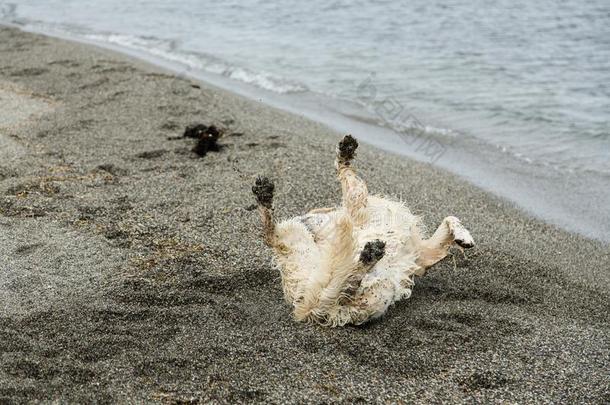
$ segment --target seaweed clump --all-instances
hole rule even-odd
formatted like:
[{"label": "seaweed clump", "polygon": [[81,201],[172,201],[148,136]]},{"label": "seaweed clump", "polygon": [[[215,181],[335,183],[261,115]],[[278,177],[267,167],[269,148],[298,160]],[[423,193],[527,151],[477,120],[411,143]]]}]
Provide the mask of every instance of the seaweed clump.
[{"label": "seaweed clump", "polygon": [[209,126],[202,124],[195,124],[186,127],[183,136],[187,138],[197,139],[197,143],[193,149],[196,154],[201,157],[205,156],[210,151],[216,152],[220,151],[221,147],[217,142],[222,135],[222,131],[213,125]]}]

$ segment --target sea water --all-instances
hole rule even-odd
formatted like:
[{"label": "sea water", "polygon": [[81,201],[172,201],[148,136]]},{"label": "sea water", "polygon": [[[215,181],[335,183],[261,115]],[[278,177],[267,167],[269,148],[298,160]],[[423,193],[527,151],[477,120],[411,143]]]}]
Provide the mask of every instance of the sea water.
[{"label": "sea water", "polygon": [[544,219],[594,237],[610,240],[610,3],[606,1],[503,0],[491,3],[482,0],[340,1],[247,0],[214,2],[210,1],[29,0],[14,2],[0,1],[0,20],[28,29],[109,44],[172,62],[178,71],[207,79],[278,106],[322,121],[339,130],[352,130],[367,142],[444,167],[511,200]]}]

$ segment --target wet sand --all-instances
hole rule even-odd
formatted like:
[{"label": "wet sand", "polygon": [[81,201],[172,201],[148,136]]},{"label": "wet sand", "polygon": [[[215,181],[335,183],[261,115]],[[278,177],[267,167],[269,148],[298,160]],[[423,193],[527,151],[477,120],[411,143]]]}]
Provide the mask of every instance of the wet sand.
[{"label": "wet sand", "polygon": [[[610,401],[608,316],[610,261],[608,245],[571,234],[529,217],[507,203],[440,170],[361,145],[357,166],[372,192],[402,197],[432,230],[446,214],[460,217],[479,244],[464,257],[458,252],[417,282],[411,299],[392,307],[384,319],[359,327],[332,329],[296,323],[283,300],[278,277],[260,237],[260,226],[249,187],[258,173],[275,179],[277,215],[292,216],[315,207],[339,204],[340,190],[333,171],[334,146],[342,136],[319,124],[205,85],[180,78],[147,64],[110,51],[0,27],[0,94],[2,103],[0,127],[0,403],[49,402],[394,402],[422,403],[452,401],[603,403]],[[186,125],[197,122],[224,128],[220,151],[200,157],[193,153],[194,140],[181,137]]]}]

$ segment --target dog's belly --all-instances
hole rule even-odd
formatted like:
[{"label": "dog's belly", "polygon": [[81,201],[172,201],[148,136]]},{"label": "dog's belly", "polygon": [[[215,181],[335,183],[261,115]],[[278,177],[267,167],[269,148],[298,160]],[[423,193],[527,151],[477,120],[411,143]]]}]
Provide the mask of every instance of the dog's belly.
[{"label": "dog's belly", "polygon": [[312,235],[315,239],[318,234],[320,234],[323,229],[328,226],[334,226],[331,217],[327,214],[307,214],[297,218],[300,222],[304,224],[307,229]]},{"label": "dog's belly", "polygon": [[[413,215],[402,203],[377,197],[370,196],[366,212],[367,221],[363,224],[354,226],[354,235],[357,240],[360,252],[367,242],[377,239],[386,242],[386,255],[391,255],[400,245],[412,251],[415,247],[412,238],[419,235],[418,225],[419,221],[418,217]],[[295,218],[306,227],[316,242],[320,241],[333,234],[338,218],[348,215],[343,208],[321,213],[311,213]]]}]

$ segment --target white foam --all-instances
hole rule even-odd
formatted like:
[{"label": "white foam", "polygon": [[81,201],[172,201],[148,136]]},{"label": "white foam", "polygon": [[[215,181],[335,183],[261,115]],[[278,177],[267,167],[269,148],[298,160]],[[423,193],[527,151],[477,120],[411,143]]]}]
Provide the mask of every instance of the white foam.
[{"label": "white foam", "polygon": [[216,57],[199,53],[189,53],[180,50],[176,41],[166,40],[150,37],[142,37],[120,34],[96,34],[85,34],[85,38],[96,41],[105,42],[136,50],[143,51],[170,61],[185,64],[185,70],[200,69],[220,75],[280,94],[297,93],[308,91],[306,86],[297,82],[278,77],[266,72],[256,72],[246,68],[232,65]]}]

